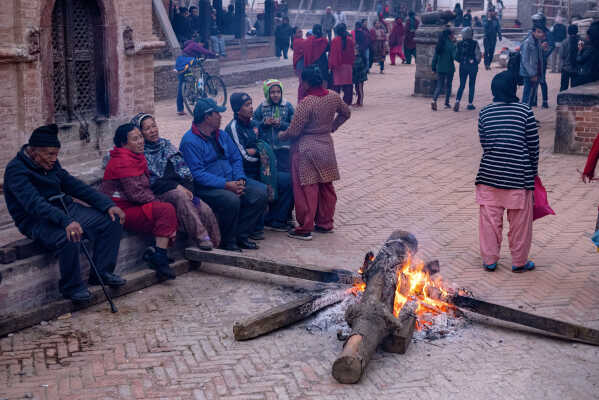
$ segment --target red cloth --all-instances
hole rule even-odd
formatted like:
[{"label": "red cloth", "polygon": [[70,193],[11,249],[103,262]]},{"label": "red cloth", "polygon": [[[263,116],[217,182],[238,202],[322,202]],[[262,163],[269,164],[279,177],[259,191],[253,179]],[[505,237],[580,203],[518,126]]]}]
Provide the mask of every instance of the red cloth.
[{"label": "red cloth", "polygon": [[346,45],[344,50],[343,45],[343,39],[337,35],[331,42],[330,50],[329,55],[329,68],[337,67],[345,64],[354,66],[353,65],[355,57],[354,51],[355,43],[350,37],[346,37]]},{"label": "red cloth", "polygon": [[304,57],[304,53],[306,40],[302,38],[295,38],[293,41],[293,66],[295,70],[297,67],[298,62]]},{"label": "red cloth", "polygon": [[586,164],[584,170],[582,174],[594,179],[594,174],[597,163],[599,159],[599,133],[595,139],[595,140],[588,156]]},{"label": "red cloth", "polygon": [[333,229],[334,225],[334,216],[337,198],[334,187],[332,182],[306,185],[301,185],[299,175],[299,169],[297,160],[292,155],[291,167],[292,183],[296,216],[299,225],[296,229],[297,232],[304,233],[309,233],[313,231],[315,222],[320,227],[327,229]]},{"label": "red cloth", "polygon": [[322,87],[313,87],[306,91],[306,96],[310,95],[314,96],[321,97],[328,95],[328,90]]},{"label": "red cloth", "polygon": [[143,175],[145,173],[149,173],[146,159],[144,153],[135,153],[130,150],[123,147],[116,147],[110,151],[110,159],[106,167],[103,179],[108,180],[139,176]]},{"label": "red cloth", "polygon": [[393,28],[389,37],[389,45],[390,47],[394,47],[400,45],[402,45],[404,40],[405,32],[403,24],[400,18],[398,18],[395,23],[394,22]]},{"label": "red cloth", "polygon": [[126,217],[124,227],[128,231],[151,234],[157,237],[172,237],[177,232],[177,220],[176,211],[173,205],[165,202],[155,201],[141,205],[118,199],[113,198],[115,204],[125,212]]},{"label": "red cloth", "polygon": [[327,48],[328,42],[327,38],[323,37],[317,38],[312,36],[306,39],[305,38],[304,49],[304,64],[306,67],[312,64],[320,58]]}]

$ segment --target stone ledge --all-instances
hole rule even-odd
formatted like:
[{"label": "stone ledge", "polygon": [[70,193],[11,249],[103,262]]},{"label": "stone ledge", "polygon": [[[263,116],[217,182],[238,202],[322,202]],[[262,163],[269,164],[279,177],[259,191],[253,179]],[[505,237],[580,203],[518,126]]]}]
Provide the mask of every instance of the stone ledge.
[{"label": "stone ledge", "polygon": [[599,131],[599,82],[594,82],[584,85],[575,87],[559,93],[557,99],[558,105],[556,111],[556,128],[554,144],[554,152],[558,153],[577,154],[587,154],[595,139]]},{"label": "stone ledge", "polygon": [[558,94],[557,99],[557,105],[576,106],[580,106],[585,107],[599,105],[599,81],[571,88]]}]

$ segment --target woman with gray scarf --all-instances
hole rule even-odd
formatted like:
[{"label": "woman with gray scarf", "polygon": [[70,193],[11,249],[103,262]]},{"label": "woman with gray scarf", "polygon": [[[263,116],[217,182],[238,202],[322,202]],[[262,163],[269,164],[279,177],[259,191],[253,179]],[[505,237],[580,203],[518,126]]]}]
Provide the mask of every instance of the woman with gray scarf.
[{"label": "woman with gray scarf", "polygon": [[220,231],[216,217],[210,207],[198,198],[193,196],[193,181],[190,170],[179,151],[166,139],[160,137],[158,127],[152,115],[139,113],[131,121],[141,132],[145,141],[144,152],[148,165],[151,188],[155,195],[162,201],[170,203],[175,207],[179,226],[186,232],[191,243],[203,250],[210,250],[214,247],[218,247],[220,243]]}]

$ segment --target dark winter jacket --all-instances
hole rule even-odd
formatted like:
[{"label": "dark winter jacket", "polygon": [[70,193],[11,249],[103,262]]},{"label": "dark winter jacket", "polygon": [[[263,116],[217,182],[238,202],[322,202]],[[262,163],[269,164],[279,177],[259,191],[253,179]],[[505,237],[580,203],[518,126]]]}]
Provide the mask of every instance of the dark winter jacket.
[{"label": "dark winter jacket", "polygon": [[244,124],[235,118],[226,126],[225,130],[230,136],[237,147],[243,161],[243,166],[245,174],[250,178],[258,180],[260,171],[260,160],[258,154],[253,155],[249,155],[247,151],[249,149],[257,149],[258,131],[257,124],[252,120],[248,125]]},{"label": "dark winter jacket", "polygon": [[456,52],[456,47],[454,43],[449,40],[447,40],[441,52],[435,52],[432,62],[432,66],[434,71],[438,73],[446,73],[453,74],[455,71],[455,67],[454,63]]},{"label": "dark winter jacket", "polygon": [[562,64],[562,70],[571,73],[577,72],[577,66],[576,59],[578,55],[578,42],[580,39],[578,35],[568,36],[568,38],[562,42],[560,49],[560,56]]},{"label": "dark winter jacket", "polygon": [[53,223],[64,228],[75,220],[64,212],[60,204],[49,203],[48,198],[63,193],[68,195],[65,199],[68,205],[72,202],[72,198],[76,198],[103,212],[114,206],[112,200],[78,179],[69,174],[57,161],[52,169],[48,171],[35,164],[25,152],[26,145],[9,163],[6,168],[4,178],[4,193],[8,210],[20,232],[25,236],[32,237],[32,230],[39,222],[48,222]]},{"label": "dark winter jacket", "polygon": [[456,60],[461,65],[478,65],[482,58],[481,51],[478,42],[472,39],[465,39],[457,43]]},{"label": "dark winter jacket", "polygon": [[592,82],[599,80],[599,48],[595,48],[588,42],[586,42],[582,51],[579,51],[577,58],[577,65],[578,67],[577,76],[574,81],[574,86],[576,86]]},{"label": "dark winter jacket", "polygon": [[281,24],[276,27],[274,35],[275,35],[275,40],[278,45],[284,47],[290,45],[291,38],[293,34],[292,27],[287,23]]},{"label": "dark winter jacket", "polygon": [[495,18],[491,18],[493,19],[487,20],[484,24],[484,38],[488,40],[494,40],[498,37],[501,42],[502,36],[500,22]]}]

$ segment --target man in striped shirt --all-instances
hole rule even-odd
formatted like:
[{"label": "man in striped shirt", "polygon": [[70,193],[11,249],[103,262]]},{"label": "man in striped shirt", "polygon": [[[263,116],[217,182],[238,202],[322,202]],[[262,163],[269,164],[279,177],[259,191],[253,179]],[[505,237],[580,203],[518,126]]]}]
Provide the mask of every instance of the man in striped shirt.
[{"label": "man in striped shirt", "polygon": [[528,105],[521,103],[516,96],[517,84],[511,72],[505,71],[495,76],[492,82],[493,103],[482,109],[479,116],[479,135],[483,153],[476,179],[476,196],[480,209],[479,229],[480,247],[484,267],[491,272],[496,269],[499,258],[502,235],[503,214],[506,209],[510,228],[508,236],[512,259],[512,272],[521,272],[534,269],[534,263],[528,260],[532,237],[533,203],[533,192],[538,168],[539,138],[534,113]]}]

